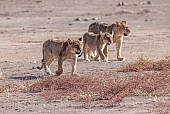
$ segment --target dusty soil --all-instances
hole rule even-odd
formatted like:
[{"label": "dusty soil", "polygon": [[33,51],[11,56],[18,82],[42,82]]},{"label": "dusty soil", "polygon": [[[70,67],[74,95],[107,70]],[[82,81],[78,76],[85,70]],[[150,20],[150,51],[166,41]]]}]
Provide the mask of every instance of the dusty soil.
[{"label": "dusty soil", "polygon": [[[46,39],[58,37],[64,39],[70,38],[73,39],[80,37],[87,31],[89,25],[93,22],[98,21],[102,21],[109,24],[115,23],[117,21],[126,20],[131,32],[128,37],[124,37],[123,51],[122,55],[126,57],[126,61],[122,62],[116,61],[116,53],[114,44],[109,47],[109,63],[97,62],[86,62],[82,60],[83,58],[79,58],[77,68],[78,73],[82,76],[103,75],[107,74],[115,76],[116,75],[128,75],[123,73],[116,73],[115,71],[123,65],[134,61],[141,57],[147,58],[155,60],[162,59],[166,56],[170,56],[170,20],[170,0],[153,0],[150,5],[146,0],[124,0],[125,4],[124,6],[117,6],[120,1],[118,0],[76,0],[72,1],[66,0],[58,1],[60,0],[0,0],[0,19],[1,17],[0,26],[0,67],[1,69],[0,74],[2,78],[0,81],[0,85],[9,84],[18,84],[22,85],[26,82],[32,82],[36,81],[44,76],[44,72],[33,69],[32,68],[41,64],[42,54],[42,44]],[[102,113],[113,114],[124,114],[149,113],[154,109],[153,98],[149,97],[129,97],[124,99],[119,105],[117,104],[111,108],[107,108],[95,107],[86,109],[82,107],[81,102],[71,101],[62,101],[58,100],[54,102],[48,102],[38,94],[32,93],[16,92],[12,93],[7,91],[7,92],[0,94],[0,113],[5,114],[29,114],[27,113],[35,114],[39,113],[46,114],[48,113],[53,114],[98,114]],[[65,62],[65,71],[63,75],[69,75],[71,67],[69,62]],[[54,73],[57,65],[53,65],[52,69]]]}]

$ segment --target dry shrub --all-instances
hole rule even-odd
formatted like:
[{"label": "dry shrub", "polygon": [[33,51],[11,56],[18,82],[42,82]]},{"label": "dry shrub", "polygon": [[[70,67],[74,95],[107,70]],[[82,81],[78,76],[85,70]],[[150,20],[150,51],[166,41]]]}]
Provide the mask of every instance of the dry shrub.
[{"label": "dry shrub", "polygon": [[23,81],[19,83],[18,82],[15,84],[10,83],[12,84],[6,84],[0,85],[0,93],[13,92],[26,92],[30,91],[28,90],[32,84],[31,82],[27,81]]},{"label": "dry shrub", "polygon": [[50,99],[57,98],[71,99],[75,99],[81,101],[86,101],[107,100],[113,100],[117,102],[119,102],[125,97],[129,95],[137,95],[141,96],[142,95],[165,96],[169,96],[170,90],[170,74],[168,72],[164,73],[144,74],[141,76],[137,76],[123,77],[119,76],[111,77],[98,76],[98,77],[94,76],[90,76],[86,77],[86,76],[81,77],[77,77],[61,76],[57,78],[49,78],[39,81],[38,82],[33,84],[30,89],[30,92],[42,92],[43,96]]},{"label": "dry shrub", "polygon": [[146,71],[165,71],[170,70],[170,57],[165,57],[165,58],[164,60],[154,61],[142,58],[139,58],[139,60],[137,62],[128,64],[128,65],[124,67],[117,71],[120,72],[131,72]]},{"label": "dry shrub", "polygon": [[19,86],[15,84],[9,84],[7,85],[1,85],[0,88],[0,93],[13,92],[19,91],[18,90]]},{"label": "dry shrub", "polygon": [[39,81],[31,86],[30,91],[31,92],[40,92],[40,91],[47,95],[45,96],[50,96],[49,94],[53,93],[52,94],[52,96],[58,97],[62,98],[61,97],[73,99],[77,99],[82,101],[91,100],[89,101],[100,100],[106,100],[110,99],[120,91],[121,91],[124,84],[122,82],[118,77],[111,80],[111,78],[104,79],[106,78],[102,77],[73,77],[65,76],[61,76],[58,78],[50,78]]}]

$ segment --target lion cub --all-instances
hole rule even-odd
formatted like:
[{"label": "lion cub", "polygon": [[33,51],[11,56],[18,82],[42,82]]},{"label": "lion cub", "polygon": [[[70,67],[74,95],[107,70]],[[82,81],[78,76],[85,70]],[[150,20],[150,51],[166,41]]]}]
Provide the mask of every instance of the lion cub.
[{"label": "lion cub", "polygon": [[[91,32],[88,32],[84,34],[83,37],[83,45],[84,59],[88,61],[90,61],[91,55],[93,59],[94,57],[94,60],[99,60],[99,56],[103,61],[107,61],[106,62],[108,61],[104,53],[103,54],[103,50],[106,45],[110,45],[112,42],[112,36],[111,34],[107,32],[102,32],[104,33],[100,32],[99,34],[95,34]],[[93,54],[95,55],[92,55]]]},{"label": "lion cub", "polygon": [[[121,54],[122,47],[123,41],[123,36],[128,36],[128,35],[130,32],[130,30],[126,22],[127,21],[124,21],[120,22],[116,22],[116,24],[113,24],[109,25],[105,23],[101,22],[96,22],[92,23],[89,27],[88,32],[92,32],[96,34],[100,33],[100,31],[105,32],[110,32],[108,33],[112,34],[113,38],[113,43],[116,43],[117,59],[120,61],[124,61],[125,59],[125,57],[122,57]],[[106,45],[103,51],[106,57],[107,59],[108,57],[108,46]]]},{"label": "lion cub", "polygon": [[82,38],[77,39],[79,40],[72,40],[68,39],[67,41],[65,41],[57,39],[50,39],[44,42],[43,45],[43,53],[42,66],[37,68],[41,70],[43,67],[45,71],[48,75],[51,75],[52,73],[50,69],[50,66],[55,59],[59,60],[58,61],[58,70],[56,71],[56,75],[58,75],[58,76],[63,73],[63,64],[64,60],[69,59],[71,59],[72,70],[71,73],[72,75],[76,74],[76,70],[77,58],[79,54],[81,54],[83,42]]}]

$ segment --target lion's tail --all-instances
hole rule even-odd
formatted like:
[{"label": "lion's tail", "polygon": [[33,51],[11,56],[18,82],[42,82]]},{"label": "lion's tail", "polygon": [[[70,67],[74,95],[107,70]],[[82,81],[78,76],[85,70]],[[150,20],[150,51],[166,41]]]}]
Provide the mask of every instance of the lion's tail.
[{"label": "lion's tail", "polygon": [[44,67],[42,65],[40,68],[40,66],[35,67],[40,70]]},{"label": "lion's tail", "polygon": [[[38,66],[35,68],[40,70],[43,69],[43,64],[40,66]],[[44,60],[44,55],[45,57],[44,53],[44,49],[42,50],[43,56],[43,60],[42,58],[41,62],[42,64]]]}]

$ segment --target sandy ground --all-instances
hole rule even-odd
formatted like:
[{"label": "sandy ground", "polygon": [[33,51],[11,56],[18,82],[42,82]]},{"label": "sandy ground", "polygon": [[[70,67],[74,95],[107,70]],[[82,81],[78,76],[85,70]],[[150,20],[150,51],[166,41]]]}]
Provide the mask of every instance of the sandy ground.
[{"label": "sandy ground", "polygon": [[[0,67],[0,75],[5,79],[0,80],[0,84],[7,84],[12,83],[21,85],[26,81],[36,81],[38,76],[39,77],[44,75],[43,71],[39,71],[31,68],[41,64],[42,54],[42,44],[46,39],[58,37],[64,39],[70,38],[73,39],[80,37],[87,31],[88,27],[92,22],[101,21],[110,24],[114,23],[118,21],[126,20],[131,32],[128,37],[124,37],[123,50],[122,55],[126,57],[126,61],[122,62],[116,61],[116,56],[115,45],[111,45],[109,48],[109,63],[98,62],[94,62],[89,63],[82,60],[82,56],[78,61],[77,70],[80,75],[103,75],[109,72],[112,75],[124,75],[123,73],[115,74],[115,70],[121,66],[134,61],[141,57],[157,60],[158,59],[162,59],[166,56],[170,56],[170,1],[168,0],[152,0],[151,4],[147,4],[147,0],[124,0],[126,6],[117,6],[120,0],[44,0],[1,0],[0,3]],[[153,108],[152,98],[148,97],[129,97],[124,99],[121,104],[111,108],[104,108],[96,107],[87,109],[83,108],[81,102],[67,101],[61,101],[49,102],[37,94],[19,92],[15,93],[5,92],[7,93],[0,94],[0,114],[49,114],[98,114],[102,113],[113,114],[138,114],[149,113]],[[67,61],[65,64],[65,74],[70,73],[71,66]],[[52,70],[55,71],[56,65],[53,65]],[[80,21],[75,21],[78,17]]]}]

